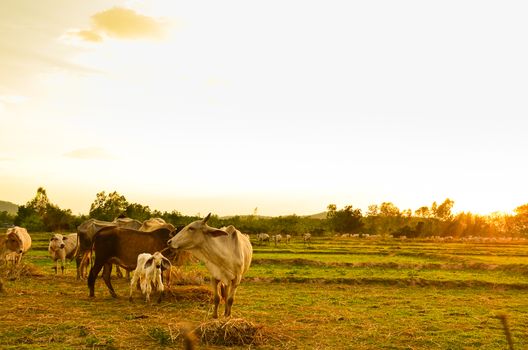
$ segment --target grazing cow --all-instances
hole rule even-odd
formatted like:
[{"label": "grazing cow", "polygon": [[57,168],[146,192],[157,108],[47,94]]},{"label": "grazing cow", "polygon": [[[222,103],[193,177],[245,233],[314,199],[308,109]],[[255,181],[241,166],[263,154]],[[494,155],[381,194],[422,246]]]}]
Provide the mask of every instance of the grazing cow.
[{"label": "grazing cow", "polygon": [[[237,287],[240,283],[242,276],[249,268],[252,256],[252,247],[249,239],[232,226],[230,226],[224,230],[219,229],[208,226],[207,222],[211,214],[209,214],[202,220],[195,221],[186,226],[174,237],[170,239],[167,243],[173,249],[187,250],[204,263],[212,276],[212,283],[214,295],[214,305],[213,318],[218,318],[218,307],[220,300],[220,293],[226,301],[224,316],[230,316],[233,303]],[[219,286],[222,291],[219,293]]]},{"label": "grazing cow", "polygon": [[276,247],[277,245],[277,244],[281,242],[282,238],[282,235],[278,234],[273,236],[273,240],[275,244]]},{"label": "grazing cow", "polygon": [[90,293],[90,297],[94,297],[94,287],[97,276],[104,266],[102,277],[112,296],[117,297],[110,280],[110,276],[113,264],[120,266],[127,270],[136,270],[137,258],[140,253],[153,253],[167,248],[166,241],[173,237],[173,231],[166,228],[162,228],[151,232],[145,232],[129,229],[117,227],[107,227],[100,230],[95,236],[93,240],[93,244],[95,256],[95,261],[93,266],[90,270],[88,278],[88,285]]},{"label": "grazing cow", "polygon": [[170,261],[159,252],[155,252],[154,254],[144,253],[140,254],[137,259],[137,264],[130,285],[129,300],[132,301],[132,293],[139,279],[139,281],[141,290],[143,295],[145,295],[145,301],[150,304],[150,296],[153,286],[159,293],[159,297],[157,303],[161,302],[164,287],[162,279],[162,271],[166,270],[170,271],[171,265]]},{"label": "grazing cow", "polygon": [[[77,269],[77,279],[85,278],[88,264],[91,259],[91,251],[93,238],[98,231],[106,227],[120,227],[138,230],[141,227],[142,223],[136,220],[128,218],[117,218],[112,222],[104,221],[93,219],[87,220],[77,227],[78,241],[78,247],[76,255],[81,257],[81,261],[80,265]],[[120,273],[119,269],[117,269],[118,276]]]},{"label": "grazing cow", "polygon": [[64,236],[61,234],[55,234],[51,237],[48,249],[48,251],[53,262],[55,262],[55,273],[58,274],[58,261],[61,260],[61,267],[62,275],[64,275],[64,267],[66,259],[71,259],[76,257],[76,266],[79,267],[80,261],[80,257],[75,256],[77,245],[77,233],[74,233]]},{"label": "grazing cow", "polygon": [[16,227],[8,228],[7,230],[4,243],[1,249],[4,250],[5,258],[13,262],[15,265],[20,263],[23,255],[30,249],[32,241],[30,236],[25,228],[14,226]]},{"label": "grazing cow", "polygon": [[309,233],[305,233],[303,236],[303,240],[305,244],[311,242],[311,234]]},{"label": "grazing cow", "polygon": [[285,240],[286,244],[289,244],[291,240],[291,235],[287,234],[285,236]]},{"label": "grazing cow", "polygon": [[257,239],[259,243],[268,242],[269,245],[270,241],[270,236],[268,234],[264,233],[261,233],[257,234]]}]

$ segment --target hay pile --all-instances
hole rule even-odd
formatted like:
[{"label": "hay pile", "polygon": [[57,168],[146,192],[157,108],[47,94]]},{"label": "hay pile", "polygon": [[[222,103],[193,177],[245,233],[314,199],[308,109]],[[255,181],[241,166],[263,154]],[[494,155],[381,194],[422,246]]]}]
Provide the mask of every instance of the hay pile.
[{"label": "hay pile", "polygon": [[181,266],[177,267],[173,266],[170,273],[171,284],[176,285],[201,285],[205,283],[205,277],[204,273],[196,269],[188,268],[185,266]]},{"label": "hay pile", "polygon": [[180,286],[182,287],[172,288],[165,291],[165,299],[173,301],[179,301],[183,300],[205,302],[211,302],[213,299],[213,294],[211,288],[206,286]]},{"label": "hay pile", "polygon": [[264,343],[266,339],[263,328],[241,318],[227,318],[229,319],[215,320],[205,322],[199,325],[194,331],[202,344],[209,344],[231,346],[237,346],[258,345]]},{"label": "hay pile", "polygon": [[22,277],[43,277],[45,274],[36,266],[32,264],[22,263],[17,265],[9,264],[0,264],[0,278],[4,278],[6,280],[12,281],[20,279]]}]

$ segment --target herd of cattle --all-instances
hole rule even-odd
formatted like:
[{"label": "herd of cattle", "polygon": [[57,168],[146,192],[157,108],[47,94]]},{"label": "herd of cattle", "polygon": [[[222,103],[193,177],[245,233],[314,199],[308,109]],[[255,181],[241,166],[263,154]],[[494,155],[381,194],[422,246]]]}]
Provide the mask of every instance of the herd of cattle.
[{"label": "herd of cattle", "polygon": [[[153,290],[159,292],[159,303],[164,289],[164,279],[170,283],[170,275],[171,261],[175,261],[182,252],[188,251],[204,263],[211,275],[214,297],[214,306],[213,317],[218,318],[218,307],[222,297],[225,301],[225,317],[230,315],[236,291],[243,275],[249,268],[252,257],[252,246],[248,236],[243,234],[232,225],[218,229],[207,225],[210,214],[203,219],[195,221],[178,230],[172,225],[157,217],[143,222],[127,218],[118,218],[111,222],[90,219],[78,226],[77,232],[67,235],[55,234],[51,237],[48,248],[49,254],[55,264],[55,273],[58,273],[58,264],[60,260],[63,274],[66,259],[76,259],[77,279],[85,279],[88,266],[92,265],[87,278],[90,297],[94,297],[96,279],[102,269],[103,279],[111,295],[117,297],[111,282],[110,276],[114,265],[133,273],[130,285],[129,297],[131,301],[133,291],[139,286],[148,303]],[[8,229],[5,235],[0,235],[0,259],[18,266],[24,254],[31,248],[31,237],[25,228],[15,226]]]}]

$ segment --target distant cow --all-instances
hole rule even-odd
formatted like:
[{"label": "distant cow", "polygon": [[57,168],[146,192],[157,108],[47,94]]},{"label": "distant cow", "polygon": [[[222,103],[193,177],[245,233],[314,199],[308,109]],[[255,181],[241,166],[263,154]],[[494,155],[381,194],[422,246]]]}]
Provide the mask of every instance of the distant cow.
[{"label": "distant cow", "polygon": [[259,243],[268,242],[268,245],[270,241],[270,237],[269,234],[265,233],[258,233],[257,236],[257,240]]},{"label": "distant cow", "polygon": [[282,235],[280,234],[275,235],[273,236],[273,240],[275,244],[275,246],[282,241]]},{"label": "distant cow", "polygon": [[190,251],[196,257],[204,262],[212,277],[212,283],[214,295],[214,305],[213,318],[218,318],[218,307],[220,300],[220,293],[226,301],[225,311],[224,316],[230,316],[236,290],[241,281],[242,276],[249,268],[252,256],[252,247],[249,239],[233,226],[229,226],[223,230],[208,226],[207,222],[211,214],[209,214],[202,220],[195,221],[186,226],[167,242],[170,248]]},{"label": "distant cow", "polygon": [[153,287],[159,292],[158,303],[161,302],[164,287],[162,279],[162,273],[165,269],[170,271],[171,265],[170,261],[159,252],[155,252],[154,254],[144,253],[140,254],[137,259],[137,265],[132,278],[130,285],[129,300],[132,301],[132,295],[138,281],[139,281],[142,294],[145,295],[145,301],[150,304],[150,296]]},{"label": "distant cow", "polygon": [[[48,247],[48,251],[53,262],[55,262],[55,273],[58,274],[58,265],[59,259],[61,262],[61,271],[64,275],[64,267],[66,259],[73,259],[75,256],[77,245],[77,233],[73,233],[65,236],[56,233],[51,237],[50,242]],[[79,267],[80,261],[80,257],[76,257],[76,266]]]},{"label": "distant cow", "polygon": [[291,240],[291,236],[290,234],[286,234],[285,237],[285,241],[288,245],[289,244]]},{"label": "distant cow", "polygon": [[[78,243],[77,256],[81,256],[81,262],[77,269],[77,279],[83,278],[85,277],[88,264],[91,258],[92,239],[98,231],[106,227],[120,227],[138,230],[141,227],[142,223],[136,220],[128,218],[117,218],[112,222],[104,221],[91,218],[77,227]],[[120,273],[119,269],[117,273]]]},{"label": "distant cow", "polygon": [[25,228],[16,226],[11,228],[8,228],[4,239],[3,245],[0,249],[4,251],[4,258],[7,258],[15,264],[19,264],[21,260],[23,255],[30,249],[32,241],[30,236]]},{"label": "distant cow", "polygon": [[311,235],[310,233],[306,233],[304,234],[303,235],[303,240],[305,244],[311,242]]},{"label": "distant cow", "polygon": [[173,235],[173,231],[166,228],[162,228],[151,232],[145,232],[117,227],[107,227],[98,231],[93,240],[93,245],[95,256],[95,261],[93,266],[90,271],[88,278],[88,285],[90,293],[90,297],[94,297],[94,289],[96,278],[100,271],[104,267],[102,276],[112,296],[117,297],[110,280],[110,276],[113,264],[120,266],[129,271],[136,269],[137,261],[137,257],[143,253],[148,253],[152,254],[168,247],[166,243]]}]

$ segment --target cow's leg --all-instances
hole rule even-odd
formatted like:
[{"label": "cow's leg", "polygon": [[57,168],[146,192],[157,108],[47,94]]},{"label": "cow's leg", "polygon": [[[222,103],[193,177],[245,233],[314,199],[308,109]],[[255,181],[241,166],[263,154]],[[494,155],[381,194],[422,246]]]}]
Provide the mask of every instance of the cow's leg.
[{"label": "cow's leg", "polygon": [[56,276],[58,273],[58,260],[55,260],[55,266],[53,268],[55,271]]},{"label": "cow's leg", "polygon": [[135,271],[134,271],[132,279],[130,283],[129,300],[131,303],[132,301],[132,296],[134,288],[138,287],[136,286],[138,282],[139,275],[140,274]]},{"label": "cow's leg", "polygon": [[226,301],[225,310],[225,314],[224,314],[226,317],[231,315],[231,311],[235,296],[236,290],[239,284],[239,282],[237,279],[233,279],[226,288],[228,289],[227,292],[228,292]]},{"label": "cow's leg", "polygon": [[120,268],[116,265],[116,276],[119,278],[123,278],[123,275]]},{"label": "cow's leg", "polygon": [[65,266],[64,268],[65,262],[65,257],[61,259],[61,270],[63,276],[64,274],[64,270]]},{"label": "cow's leg", "polygon": [[158,275],[156,283],[158,291],[159,291],[159,296],[157,302],[158,303],[160,303],[162,301],[162,297],[164,292],[164,286],[162,280],[162,272],[160,271],[159,275]]},{"label": "cow's leg", "polygon": [[117,294],[115,292],[111,283],[111,275],[113,263],[107,263],[104,265],[102,277],[105,283],[108,288],[110,293],[113,298],[117,298]]},{"label": "cow's leg", "polygon": [[102,263],[96,259],[95,263],[94,264],[90,270],[88,278],[88,285],[90,292],[90,297],[94,297],[94,289],[95,283],[97,276],[102,268],[103,268],[103,263]]},{"label": "cow's leg", "polygon": [[81,258],[80,256],[76,256],[75,258],[76,264],[76,269],[77,275],[76,279],[79,280],[81,279],[80,272],[80,268]]},{"label": "cow's leg", "polygon": [[220,297],[218,289],[218,285],[220,281],[214,278],[212,278],[212,284],[214,296],[214,303],[213,318],[218,318],[218,308],[220,301]]}]

